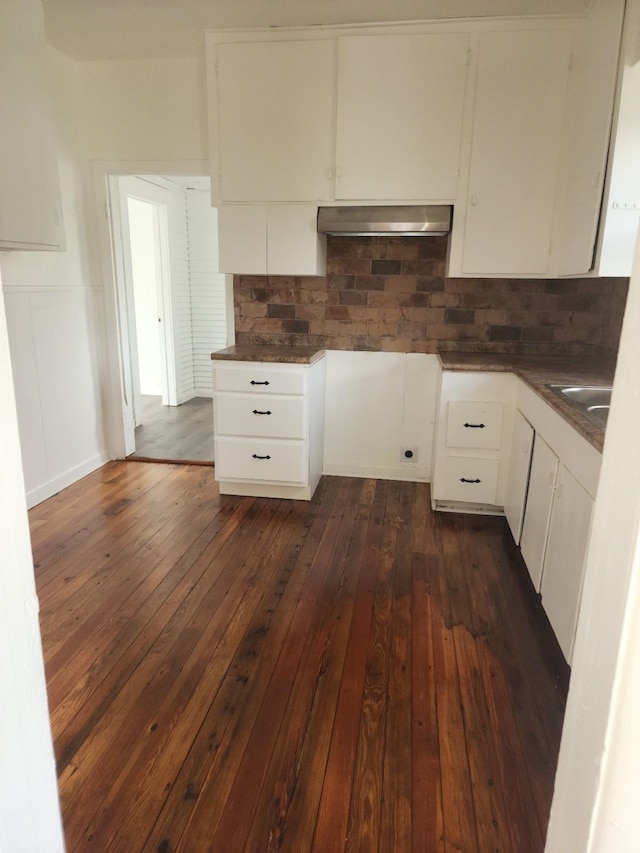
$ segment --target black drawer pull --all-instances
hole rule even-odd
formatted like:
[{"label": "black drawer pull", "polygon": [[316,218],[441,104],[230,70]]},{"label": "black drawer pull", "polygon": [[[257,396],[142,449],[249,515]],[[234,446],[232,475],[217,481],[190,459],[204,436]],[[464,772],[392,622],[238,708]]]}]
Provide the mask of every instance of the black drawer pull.
[{"label": "black drawer pull", "polygon": [[266,455],[262,456],[262,455],[253,454],[252,458],[256,459],[257,460],[267,460],[271,459],[270,455]]},{"label": "black drawer pull", "polygon": [[270,415],[273,413],[272,412],[268,410],[266,411],[262,411],[253,409],[253,414],[258,415]]},{"label": "black drawer pull", "polygon": [[258,385],[262,385],[267,386],[271,383],[268,381],[259,381],[251,380],[250,384],[254,386]]},{"label": "black drawer pull", "polygon": [[481,429],[485,428],[485,424],[484,423],[476,424],[465,423],[464,426],[466,428]]},{"label": "black drawer pull", "polygon": [[463,477],[464,478],[460,478],[460,482],[464,483],[473,484],[477,484],[481,483],[481,479],[467,479]]}]

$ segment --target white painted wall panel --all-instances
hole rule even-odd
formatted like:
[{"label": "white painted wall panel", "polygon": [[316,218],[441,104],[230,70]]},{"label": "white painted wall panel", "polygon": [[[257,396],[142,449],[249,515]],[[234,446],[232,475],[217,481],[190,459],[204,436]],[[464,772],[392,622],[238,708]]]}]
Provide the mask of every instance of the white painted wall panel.
[{"label": "white painted wall panel", "polygon": [[0,257],[19,422],[28,504],[34,505],[97,467],[109,458],[103,399],[106,395],[104,383],[104,305],[102,289],[94,286],[93,271],[89,256],[90,246],[82,212],[84,208],[81,159],[77,146],[75,119],[77,70],[75,63],[55,51],[49,51],[50,78],[58,128],[58,152],[66,237],[66,252],[14,252]]},{"label": "white painted wall panel", "polygon": [[[329,351],[327,355],[327,374],[325,420],[324,473],[328,474],[422,481],[430,480],[438,368],[436,355]],[[406,461],[400,452],[403,447],[415,448],[414,461]]]},{"label": "white painted wall panel", "polygon": [[2,675],[2,700],[0,704],[0,753],[2,757],[0,776],[0,850],[11,851],[63,853],[64,845],[57,794],[54,757],[48,713],[45,679],[38,621],[38,609],[22,480],[18,431],[6,324],[3,305],[0,301],[0,423],[0,551],[2,578],[0,585],[0,671]]}]

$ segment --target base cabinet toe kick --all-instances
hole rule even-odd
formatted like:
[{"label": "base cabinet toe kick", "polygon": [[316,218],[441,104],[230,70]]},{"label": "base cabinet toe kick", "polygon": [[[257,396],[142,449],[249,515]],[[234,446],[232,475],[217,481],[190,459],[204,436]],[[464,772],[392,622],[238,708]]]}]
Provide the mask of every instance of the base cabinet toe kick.
[{"label": "base cabinet toe kick", "polygon": [[325,359],[323,354],[308,364],[218,360],[213,360],[215,474],[221,494],[227,494],[311,500],[322,472],[324,413]]},{"label": "base cabinet toe kick", "polygon": [[592,515],[602,455],[516,375],[445,370],[442,374],[436,424],[432,489],[433,509],[468,513],[505,514],[512,534],[567,662],[571,663],[575,633],[579,613]]}]

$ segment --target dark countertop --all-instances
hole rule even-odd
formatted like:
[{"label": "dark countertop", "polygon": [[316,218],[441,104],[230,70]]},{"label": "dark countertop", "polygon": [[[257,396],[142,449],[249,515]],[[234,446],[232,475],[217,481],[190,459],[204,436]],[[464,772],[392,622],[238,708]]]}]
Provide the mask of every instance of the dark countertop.
[{"label": "dark countertop", "polygon": [[520,378],[537,394],[551,406],[594,447],[601,452],[603,447],[605,431],[584,415],[580,410],[546,386],[550,384],[603,385],[612,386],[615,369],[615,361],[590,358],[546,356],[525,356],[497,354],[442,352],[438,355],[443,369],[453,371],[467,371],[512,372]]},{"label": "dark countertop", "polygon": [[312,364],[325,356],[325,350],[317,347],[304,347],[257,345],[242,345],[225,348],[211,353],[211,360],[221,360],[255,362],[274,363]]}]

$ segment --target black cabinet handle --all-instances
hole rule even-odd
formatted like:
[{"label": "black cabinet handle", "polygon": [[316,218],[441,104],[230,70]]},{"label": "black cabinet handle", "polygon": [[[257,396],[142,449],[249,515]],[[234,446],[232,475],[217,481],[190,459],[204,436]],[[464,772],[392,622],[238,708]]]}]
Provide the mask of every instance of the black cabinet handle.
[{"label": "black cabinet handle", "polygon": [[259,381],[251,380],[250,384],[255,386],[258,385],[262,385],[267,386],[271,383],[268,381]]},{"label": "black cabinet handle", "polygon": [[464,483],[473,484],[477,484],[481,483],[481,479],[472,479],[460,478],[460,482]]},{"label": "black cabinet handle", "polygon": [[262,455],[253,454],[252,458],[259,460],[268,460],[271,458],[270,455],[266,455],[262,456]]},{"label": "black cabinet handle", "polygon": [[258,415],[270,415],[273,413],[272,412],[268,410],[266,411],[262,411],[253,409],[253,414]]},{"label": "black cabinet handle", "polygon": [[482,429],[486,427],[484,423],[476,424],[465,423],[464,426],[466,428],[478,429]]}]

